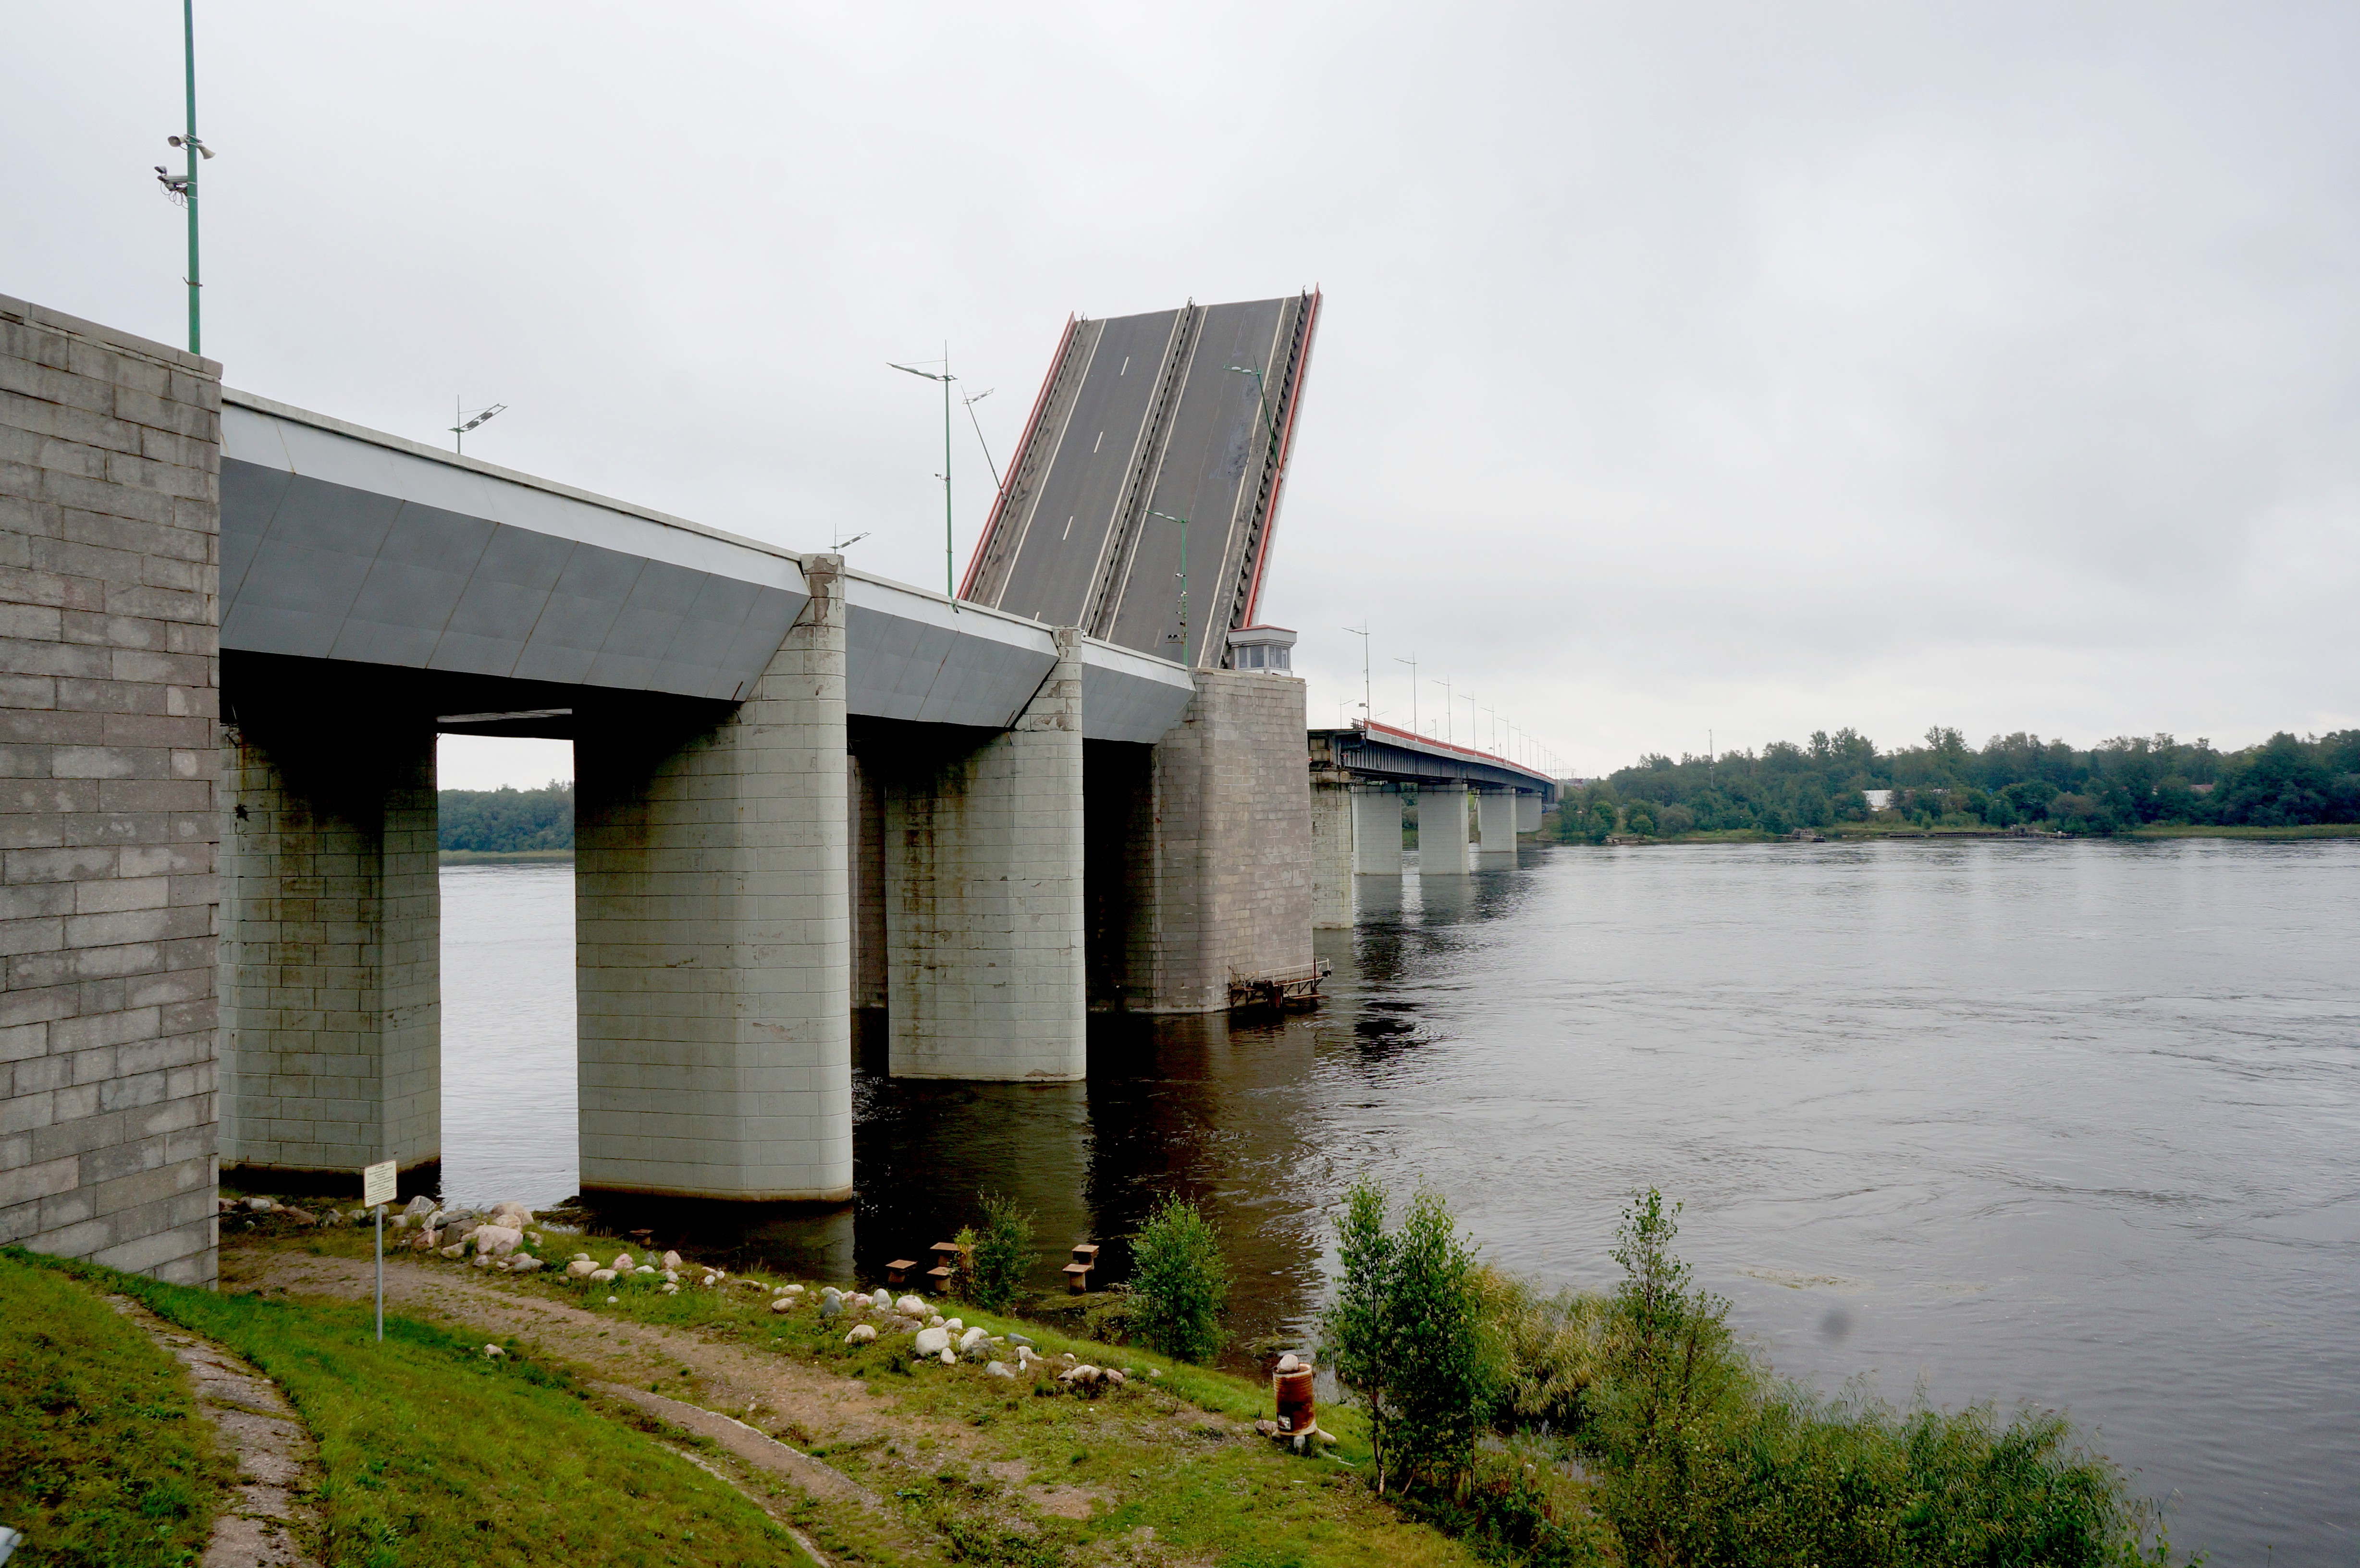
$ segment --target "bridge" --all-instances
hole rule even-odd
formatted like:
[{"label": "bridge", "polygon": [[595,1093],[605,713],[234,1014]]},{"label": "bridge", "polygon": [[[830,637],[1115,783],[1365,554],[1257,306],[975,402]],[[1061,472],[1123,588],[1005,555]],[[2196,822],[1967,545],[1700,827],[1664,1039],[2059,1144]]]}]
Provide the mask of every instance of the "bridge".
[{"label": "bridge", "polygon": [[1292,297],[1068,322],[962,587],[966,597],[1052,625],[1071,625],[1116,644],[1198,667],[1233,667],[1227,635],[1253,623],[1317,329],[1321,297],[1315,291]]},{"label": "bridge", "polygon": [[[290,1181],[394,1159],[412,1186],[432,1181],[440,1152],[440,945],[434,744],[441,732],[562,736],[576,748],[575,890],[581,1164],[585,1190],[719,1199],[840,1201],[850,1194],[852,1014],[881,1008],[894,1074],[1043,1083],[1082,1077],[1088,1010],[1199,1011],[1311,965],[1311,840],[1302,684],[1283,670],[1285,634],[1262,633],[1249,668],[1226,669],[1210,633],[1164,658],[1126,623],[967,602],[220,387],[217,362],[0,298],[0,702],[12,798],[0,882],[9,910],[0,1238],[179,1279],[211,1279],[214,1161]],[[1276,471],[1241,488],[1229,527],[1262,530],[1245,558],[1262,570]]]},{"label": "bridge", "polygon": [[1544,811],[1557,799],[1558,783],[1544,772],[1475,748],[1453,745],[1379,723],[1363,721],[1348,727],[1308,731],[1313,786],[1314,920],[1320,927],[1348,927],[1353,923],[1355,877],[1403,875],[1404,801],[1416,801],[1421,878],[1515,866],[1518,833],[1537,831]]}]

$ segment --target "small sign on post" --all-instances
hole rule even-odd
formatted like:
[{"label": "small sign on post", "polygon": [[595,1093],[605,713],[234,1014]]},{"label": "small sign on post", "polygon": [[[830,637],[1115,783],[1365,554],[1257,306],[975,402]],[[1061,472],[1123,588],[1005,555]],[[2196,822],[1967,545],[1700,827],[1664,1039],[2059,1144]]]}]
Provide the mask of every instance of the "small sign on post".
[{"label": "small sign on post", "polygon": [[398,1183],[397,1161],[388,1160],[366,1166],[363,1171],[364,1203],[375,1211],[376,1231],[376,1338],[381,1343],[383,1338],[383,1236],[385,1206],[396,1201]]}]

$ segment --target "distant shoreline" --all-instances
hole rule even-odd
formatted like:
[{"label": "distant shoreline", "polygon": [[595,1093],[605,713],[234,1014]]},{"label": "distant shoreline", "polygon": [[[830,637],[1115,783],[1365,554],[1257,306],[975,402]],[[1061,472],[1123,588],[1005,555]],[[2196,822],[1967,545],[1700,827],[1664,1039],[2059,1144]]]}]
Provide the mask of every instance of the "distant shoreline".
[{"label": "distant shoreline", "polygon": [[[2278,841],[2360,838],[2360,823],[2322,823],[2267,827],[2249,825],[2163,824],[2110,833],[2019,833],[2007,829],[1846,823],[1814,830],[1825,843],[1882,839],[2043,839],[2077,838],[2098,840],[2217,839]],[[1621,835],[1612,847],[1662,846],[1726,844],[1771,844],[1812,842],[1750,830],[1721,830],[1666,837],[1631,838]],[[1610,847],[1605,845],[1573,844],[1564,847]]]},{"label": "distant shoreline", "polygon": [[441,865],[515,864],[571,863],[576,855],[573,848],[503,852],[448,850],[439,851]]}]

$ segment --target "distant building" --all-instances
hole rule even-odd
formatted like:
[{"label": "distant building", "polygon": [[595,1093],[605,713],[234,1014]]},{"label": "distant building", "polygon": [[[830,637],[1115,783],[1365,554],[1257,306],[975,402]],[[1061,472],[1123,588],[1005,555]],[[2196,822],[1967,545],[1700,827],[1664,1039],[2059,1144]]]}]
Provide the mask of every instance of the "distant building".
[{"label": "distant building", "polygon": [[1868,789],[1863,791],[1869,810],[1873,811],[1880,811],[1889,808],[1894,790],[1888,789]]}]

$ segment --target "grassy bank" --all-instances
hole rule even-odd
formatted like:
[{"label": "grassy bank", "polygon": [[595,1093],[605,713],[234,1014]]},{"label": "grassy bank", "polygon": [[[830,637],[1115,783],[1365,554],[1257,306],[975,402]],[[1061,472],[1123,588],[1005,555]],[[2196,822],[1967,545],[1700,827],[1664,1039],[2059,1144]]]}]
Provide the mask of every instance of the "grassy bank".
[{"label": "grassy bank", "polygon": [[[884,1422],[788,1421],[770,1429],[883,1499],[885,1516],[806,1506],[795,1519],[834,1560],[851,1563],[996,1563],[1023,1568],[1101,1561],[1306,1568],[1364,1568],[1368,1563],[1444,1565],[1475,1562],[1466,1547],[1373,1497],[1364,1483],[1368,1434],[1359,1412],[1323,1409],[1320,1421],[1339,1438],[1326,1456],[1294,1456],[1255,1435],[1250,1422],[1272,1413],[1271,1393],[1258,1382],[1142,1351],[1070,1337],[1041,1324],[945,1301],[938,1309],[998,1335],[1022,1334],[1043,1353],[1128,1370],[1129,1383],[1083,1398],[1042,1374],[1002,1379],[970,1363],[949,1367],[916,1357],[907,1334],[847,1345],[848,1316],[824,1321],[815,1303],[773,1312],[770,1277],[703,1289],[694,1271],[675,1295],[647,1276],[606,1282],[570,1281],[552,1271],[518,1277],[400,1257],[388,1265],[480,1287],[504,1299],[566,1303],[617,1325],[661,1331],[675,1344],[737,1350],[788,1374],[890,1402]],[[334,1231],[240,1244],[240,1248],[355,1260],[368,1255],[366,1236]],[[640,1385],[671,1397],[705,1401],[713,1380],[685,1365]],[[545,1255],[559,1263],[577,1247],[611,1258],[618,1243],[550,1233]],[[1013,1339],[998,1355],[1013,1363]]]},{"label": "grassy bank", "polygon": [[2238,825],[2162,824],[2130,831],[2116,836],[2141,839],[2218,838],[2226,839],[2289,840],[2344,838],[2360,837],[2360,823],[2322,823],[2270,827]]},{"label": "grassy bank", "polygon": [[0,1252],[0,1521],[27,1533],[23,1563],[176,1567],[202,1552],[222,1493],[233,1470],[197,1413],[178,1362],[93,1291],[19,1255]]},{"label": "grassy bank", "polygon": [[[389,1313],[383,1345],[374,1342],[370,1311],[361,1303],[304,1302],[194,1290],[19,1253],[0,1253],[0,1319],[90,1322],[113,1315],[93,1291],[128,1293],[170,1322],[224,1345],[256,1365],[283,1388],[318,1441],[324,1475],[316,1496],[322,1529],[318,1555],[327,1568],[391,1568],[419,1564],[809,1564],[782,1528],[727,1486],[642,1435],[596,1414],[564,1371],[538,1365],[516,1353],[487,1359],[481,1338]],[[150,1394],[89,1435],[125,1465],[157,1466],[185,1428],[185,1404]],[[138,1363],[119,1344],[62,1352],[87,1380],[113,1378]],[[28,1562],[182,1562],[182,1557],[34,1556]],[[122,1481],[104,1488],[135,1507],[156,1492]],[[14,1468],[0,1473],[0,1494],[16,1495],[21,1483]]]}]

